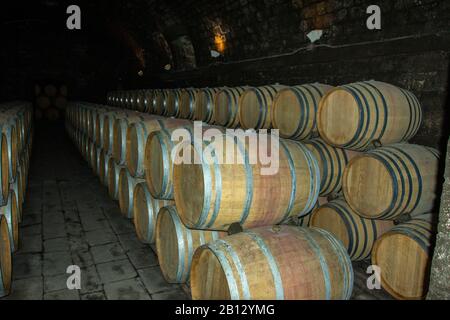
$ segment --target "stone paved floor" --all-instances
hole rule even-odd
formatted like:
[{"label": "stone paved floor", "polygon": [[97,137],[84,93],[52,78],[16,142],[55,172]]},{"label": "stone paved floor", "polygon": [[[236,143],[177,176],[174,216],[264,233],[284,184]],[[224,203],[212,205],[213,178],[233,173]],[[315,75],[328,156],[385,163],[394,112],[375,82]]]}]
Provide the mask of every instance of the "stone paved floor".
[{"label": "stone paved floor", "polygon": [[[139,242],[136,236],[132,222],[122,217],[117,203],[109,198],[106,190],[92,173],[61,127],[54,126],[37,128],[29,178],[29,183],[21,228],[21,248],[13,257],[13,278],[12,293],[4,299],[172,299],[187,299],[188,297],[181,286],[167,283],[163,278],[158,265],[158,261],[152,248]],[[65,272],[69,265],[78,265],[81,269],[81,290],[67,290],[66,281],[70,275]]]}]

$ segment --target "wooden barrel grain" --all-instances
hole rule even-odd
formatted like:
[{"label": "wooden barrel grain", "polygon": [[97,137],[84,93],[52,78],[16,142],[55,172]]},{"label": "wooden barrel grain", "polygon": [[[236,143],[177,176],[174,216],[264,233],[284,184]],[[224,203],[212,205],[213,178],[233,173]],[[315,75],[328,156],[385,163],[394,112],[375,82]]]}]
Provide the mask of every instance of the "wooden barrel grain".
[{"label": "wooden barrel grain", "polygon": [[158,214],[156,225],[156,246],[158,259],[162,273],[167,282],[172,283],[185,283],[189,278],[193,254],[198,247],[214,241],[227,234],[224,232],[187,229],[189,228],[184,226],[177,214],[175,206],[167,206],[162,208]]},{"label": "wooden barrel grain", "polygon": [[278,91],[284,88],[284,86],[276,85],[266,85],[268,86],[254,87],[248,87],[242,94],[239,101],[239,113],[240,125],[245,129],[270,129],[272,125],[271,122],[271,113],[273,101]]},{"label": "wooden barrel grain", "polygon": [[386,220],[382,220],[368,219],[361,217],[354,212],[343,199],[335,199],[313,211],[310,222],[310,226],[320,228],[328,231],[341,241],[347,250],[352,261],[364,260],[370,256],[375,241],[383,234],[391,229],[394,225],[392,221]]},{"label": "wooden barrel grain", "polygon": [[214,98],[213,113],[213,120],[215,124],[226,127],[233,128],[237,127],[239,124],[239,109],[238,111],[240,95],[249,87],[242,86],[244,87],[226,87],[221,89],[216,93]]},{"label": "wooden barrel grain", "polygon": [[327,143],[344,148],[364,151],[379,145],[386,145],[407,141],[415,135],[422,123],[422,112],[420,103],[414,94],[406,90],[386,83],[374,81],[354,83],[338,87],[328,92],[321,100],[317,117],[317,123],[320,135]]},{"label": "wooden barrel grain", "polygon": [[[222,140],[226,143],[237,148],[223,148],[222,143],[216,141],[200,146],[193,142],[183,149],[183,153],[191,154],[193,161],[177,162],[174,167],[174,197],[180,217],[185,225],[190,228],[225,230],[233,223],[239,222],[245,228],[282,223],[293,215],[302,216],[310,212],[316,203],[319,194],[320,184],[320,176],[317,160],[303,144],[297,141],[280,139],[279,146],[268,147],[271,153],[279,155],[277,170],[269,171],[262,170],[260,159],[249,160],[256,155],[249,151],[249,144],[229,135],[224,135]],[[230,164],[220,164],[217,157],[222,155],[224,160],[230,150],[236,150],[237,159]],[[202,147],[212,151],[209,159],[202,157]]]},{"label": "wooden barrel grain", "polygon": [[190,282],[193,300],[243,300],[315,300],[350,299],[353,287],[353,272],[351,262],[343,245],[327,231],[315,228],[284,226],[262,227],[232,235],[200,247],[195,252],[192,263]]},{"label": "wooden barrel grain", "polygon": [[11,246],[8,225],[6,218],[2,215],[0,215],[0,297],[4,297],[10,293],[12,280],[12,267]]},{"label": "wooden barrel grain", "polygon": [[438,151],[432,148],[413,144],[395,144],[364,153],[352,159],[344,170],[343,183],[343,193],[348,204],[361,216],[374,219],[394,219],[403,214],[417,215],[433,211],[435,204],[438,183],[439,155]]},{"label": "wooden barrel grain", "polygon": [[7,160],[8,158],[9,177],[10,181],[14,181],[17,173],[18,148],[17,150],[18,144],[17,139],[18,137],[16,129],[15,124],[9,122],[5,122],[1,128],[2,129],[2,133],[6,139],[7,143],[8,151],[8,155]]},{"label": "wooden barrel grain", "polygon": [[342,179],[344,170],[349,160],[358,154],[357,152],[334,147],[327,144],[319,138],[318,138],[304,142],[306,146],[317,159],[320,171],[321,184],[320,196],[326,196],[340,192],[342,187]]},{"label": "wooden barrel grain", "polygon": [[146,184],[142,182],[135,185],[134,192],[133,207],[134,215],[133,219],[136,232],[139,240],[144,243],[153,244],[155,243],[155,229],[157,216],[159,211],[162,207],[174,204],[174,201],[154,199],[151,195]]},{"label": "wooden barrel grain", "polygon": [[324,94],[334,87],[318,83],[311,84],[297,85],[281,89],[274,98],[271,119],[273,128],[279,129],[280,137],[298,140],[302,140],[314,138],[318,136],[316,121],[316,117],[320,101]]},{"label": "wooden barrel grain", "polygon": [[379,238],[375,244],[372,254],[372,264],[376,265],[381,268],[380,278],[382,287],[393,296],[398,299],[424,299],[428,289],[429,272],[432,256],[432,244],[434,240],[434,230],[427,216],[429,215],[418,216],[414,219],[396,226]]}]

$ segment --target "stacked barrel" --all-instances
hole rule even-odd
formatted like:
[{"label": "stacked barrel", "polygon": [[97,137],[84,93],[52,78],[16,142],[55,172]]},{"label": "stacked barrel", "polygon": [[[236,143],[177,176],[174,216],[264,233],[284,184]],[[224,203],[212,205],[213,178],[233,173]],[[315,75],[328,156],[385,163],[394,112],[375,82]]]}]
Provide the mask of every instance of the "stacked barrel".
[{"label": "stacked barrel", "polygon": [[35,87],[35,106],[36,104],[35,112],[35,116],[37,120],[44,119],[50,121],[56,121],[61,119],[63,113],[67,106],[67,98],[68,90],[66,85],[62,85],[58,86],[53,84],[48,84],[44,85],[36,84]]},{"label": "stacked barrel", "polygon": [[0,241],[0,297],[8,295],[11,289],[12,255],[19,247],[19,225],[22,220],[22,211],[28,180],[29,163],[31,154],[33,139],[33,110],[30,103],[17,101],[13,102],[0,104],[0,128],[1,132],[0,139]]},{"label": "stacked barrel", "polygon": [[[73,105],[70,130],[87,158],[103,152],[103,160],[90,162],[105,169],[111,196],[118,199],[123,216],[133,218],[139,238],[146,243],[155,243],[162,271],[168,282],[189,282],[193,299],[345,299],[351,296],[353,281],[351,261],[370,259],[381,266],[381,285],[396,298],[421,298],[426,290],[426,271],[432,240],[430,217],[436,197],[438,154],[434,149],[407,143],[418,131],[422,118],[421,104],[411,92],[389,84],[375,81],[367,81],[337,87],[316,83],[291,86],[279,85],[120,91],[108,93],[107,101],[112,107],[83,104]],[[270,153],[279,155],[277,171],[264,175],[265,163],[251,148],[249,140],[259,142],[268,129],[280,144],[270,146]],[[220,139],[195,140],[196,125],[191,120],[203,121],[200,137],[213,129]],[[229,157],[230,148],[221,148],[223,140],[243,161],[224,165],[220,160]],[[98,132],[93,125],[89,136],[89,123],[99,123],[103,138],[100,146],[92,142],[92,134]],[[246,140],[236,139],[226,128],[245,129]],[[175,144],[183,136],[189,137],[187,144]],[[410,256],[397,254],[408,247]],[[189,162],[181,161],[186,157],[198,160]],[[248,161],[256,156],[256,162]]]}]

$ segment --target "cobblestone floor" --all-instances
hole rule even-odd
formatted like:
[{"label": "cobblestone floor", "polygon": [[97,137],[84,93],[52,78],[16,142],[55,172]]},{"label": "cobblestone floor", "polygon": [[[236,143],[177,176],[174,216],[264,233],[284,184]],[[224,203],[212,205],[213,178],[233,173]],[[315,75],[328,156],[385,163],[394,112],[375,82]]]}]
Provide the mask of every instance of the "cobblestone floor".
[{"label": "cobblestone floor", "polygon": [[[117,203],[109,198],[106,190],[92,173],[61,127],[47,127],[37,128],[29,178],[29,183],[21,228],[21,248],[13,257],[13,282],[11,294],[4,299],[142,299],[188,299],[185,291],[178,285],[168,284],[163,278],[158,265],[158,261],[152,248],[139,242],[136,236],[132,222],[122,217]],[[70,275],[66,272],[68,265],[78,265],[81,269],[81,290],[68,290],[66,283]]]}]

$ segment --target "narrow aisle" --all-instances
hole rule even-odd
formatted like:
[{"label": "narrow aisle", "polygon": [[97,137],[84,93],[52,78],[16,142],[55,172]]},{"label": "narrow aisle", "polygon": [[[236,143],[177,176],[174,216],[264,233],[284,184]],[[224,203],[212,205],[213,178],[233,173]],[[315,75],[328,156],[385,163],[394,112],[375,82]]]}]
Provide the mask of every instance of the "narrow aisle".
[{"label": "narrow aisle", "polygon": [[[188,299],[187,295],[179,285],[169,284],[163,278],[158,265],[158,261],[152,249],[138,240],[132,222],[122,217],[117,203],[110,199],[106,190],[84,161],[66,134],[62,125],[40,126],[36,124],[35,141],[31,162],[29,181],[21,227],[21,247],[13,257],[13,281],[11,293],[6,299]],[[81,273],[81,290],[69,290],[66,283],[71,274],[65,273],[69,265],[79,266]]]}]

